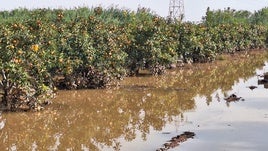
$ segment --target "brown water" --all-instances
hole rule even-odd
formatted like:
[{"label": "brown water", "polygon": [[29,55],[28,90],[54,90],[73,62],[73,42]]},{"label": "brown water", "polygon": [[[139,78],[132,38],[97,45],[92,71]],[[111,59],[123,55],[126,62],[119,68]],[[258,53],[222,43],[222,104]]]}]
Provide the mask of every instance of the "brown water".
[{"label": "brown water", "polygon": [[[155,77],[147,76],[127,78],[121,82],[121,87],[103,90],[60,91],[53,104],[47,107],[44,111],[35,113],[0,113],[0,150],[88,150],[93,151],[97,150],[148,151],[153,151],[161,147],[168,140],[186,131],[191,131],[196,134],[195,138],[191,139],[170,150],[187,151],[203,150],[234,151],[256,150],[260,151],[267,150],[268,146],[267,140],[268,136],[268,90],[262,85],[257,85],[258,78],[256,75],[268,71],[268,63],[266,63],[266,56],[258,54],[244,56],[240,58],[234,57],[229,61],[221,61],[211,64],[194,65],[183,70],[177,69],[169,72],[165,75]],[[241,101],[226,103],[224,98],[233,93],[242,97]],[[258,88],[251,90],[246,87],[255,84]]]}]

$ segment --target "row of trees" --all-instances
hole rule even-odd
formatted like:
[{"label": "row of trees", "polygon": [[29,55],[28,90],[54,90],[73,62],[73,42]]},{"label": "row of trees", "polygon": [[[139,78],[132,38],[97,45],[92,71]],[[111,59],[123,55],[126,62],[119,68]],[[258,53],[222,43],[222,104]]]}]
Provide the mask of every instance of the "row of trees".
[{"label": "row of trees", "polygon": [[[138,73],[139,69],[147,69],[153,74],[163,74],[168,67],[179,59],[183,59],[184,61],[203,62],[213,61],[218,54],[253,49],[265,48],[267,44],[267,26],[263,22],[233,21],[237,12],[232,10],[218,11],[212,11],[208,10],[207,15],[201,24],[175,22],[170,24],[166,19],[153,14],[147,9],[141,8],[136,12],[114,8],[104,9],[100,7],[90,9],[86,8],[79,8],[72,10],[59,10],[42,9],[32,10],[20,9],[11,11],[0,12],[0,69],[1,73],[0,80],[1,103],[9,109],[14,110],[19,108],[34,109],[40,109],[43,104],[47,104],[49,99],[54,96],[54,92],[55,88],[75,89],[82,88],[98,88],[105,87],[109,84],[130,75],[134,75]],[[228,20],[220,22],[212,16],[218,16],[219,21],[222,15],[227,16]],[[260,12],[256,12],[254,15],[259,17],[264,15],[256,15]]]},{"label": "row of trees", "polygon": [[207,9],[206,16],[203,17],[203,20],[206,25],[212,26],[216,26],[220,24],[228,24],[232,23],[232,24],[236,23],[245,24],[266,25],[267,27],[268,23],[268,8],[264,8],[260,10],[253,13],[252,13],[249,11],[245,10],[241,10],[237,11],[228,7],[227,9],[221,10],[210,10],[209,6]]}]

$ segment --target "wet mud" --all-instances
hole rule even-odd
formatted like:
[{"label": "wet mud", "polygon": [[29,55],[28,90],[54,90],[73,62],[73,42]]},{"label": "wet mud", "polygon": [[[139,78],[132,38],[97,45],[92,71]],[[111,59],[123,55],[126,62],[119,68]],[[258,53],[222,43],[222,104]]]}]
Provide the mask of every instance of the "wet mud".
[{"label": "wet mud", "polygon": [[155,151],[166,151],[170,149],[178,147],[180,144],[186,141],[190,138],[192,138],[193,139],[195,135],[195,133],[193,132],[188,131],[184,132],[184,133],[171,138],[171,139],[162,145],[163,147],[160,148]]}]

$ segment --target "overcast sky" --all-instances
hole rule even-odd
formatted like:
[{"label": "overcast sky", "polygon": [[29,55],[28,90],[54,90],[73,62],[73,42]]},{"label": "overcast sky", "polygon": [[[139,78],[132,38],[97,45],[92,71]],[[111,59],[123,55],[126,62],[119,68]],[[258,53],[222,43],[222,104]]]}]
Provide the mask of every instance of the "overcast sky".
[{"label": "overcast sky", "polygon": [[[21,7],[24,8],[49,8],[47,7],[54,8],[72,8],[80,6],[86,6],[90,7],[94,6],[98,6],[100,5],[104,7],[116,6],[119,8],[125,8],[133,10],[136,10],[139,6],[149,8],[157,14],[161,16],[166,17],[168,14],[169,0],[0,0],[0,10],[9,10]],[[248,10],[252,12],[268,6],[268,0],[184,0],[186,21],[200,21],[205,14],[207,7],[209,7],[212,9],[223,9],[229,7],[238,10]]]}]

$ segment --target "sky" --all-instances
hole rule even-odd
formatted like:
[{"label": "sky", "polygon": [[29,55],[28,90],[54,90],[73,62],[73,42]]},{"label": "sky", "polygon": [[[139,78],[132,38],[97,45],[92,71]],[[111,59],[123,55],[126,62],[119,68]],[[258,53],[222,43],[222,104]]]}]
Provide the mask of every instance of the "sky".
[{"label": "sky", "polygon": [[[11,10],[17,8],[30,8],[28,9],[37,8],[72,8],[85,6],[90,7],[101,6],[105,8],[113,6],[117,7],[136,11],[138,7],[144,7],[149,8],[155,13],[163,17],[167,17],[169,8],[169,0],[0,0],[0,11],[7,10]],[[185,14],[185,21],[200,21],[205,14],[207,7],[209,7],[213,10],[222,9],[229,7],[236,10],[247,10],[253,12],[260,9],[268,6],[268,0],[184,0]]]}]

